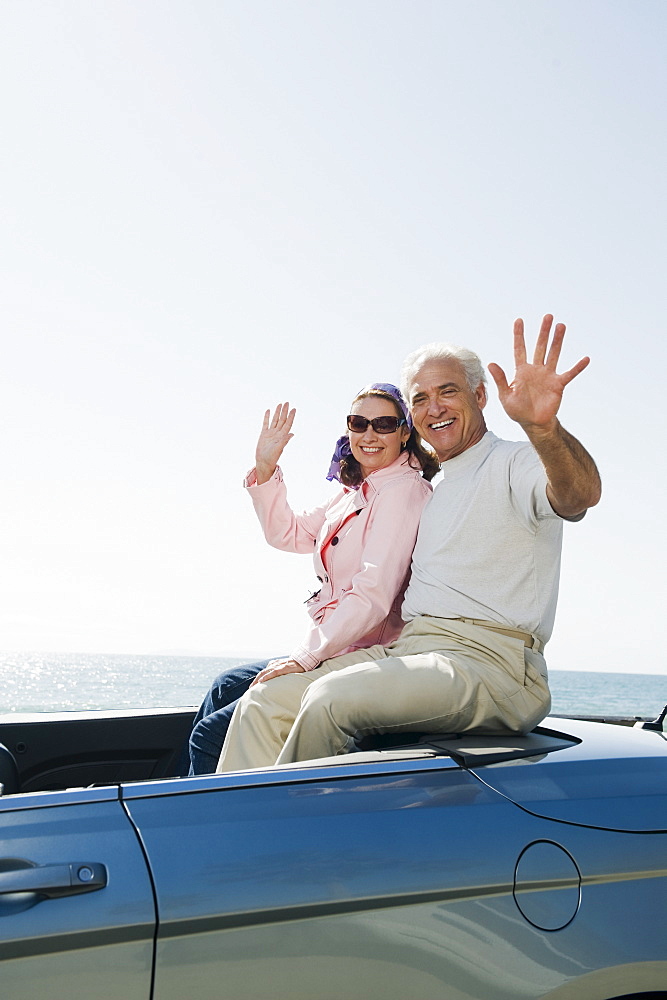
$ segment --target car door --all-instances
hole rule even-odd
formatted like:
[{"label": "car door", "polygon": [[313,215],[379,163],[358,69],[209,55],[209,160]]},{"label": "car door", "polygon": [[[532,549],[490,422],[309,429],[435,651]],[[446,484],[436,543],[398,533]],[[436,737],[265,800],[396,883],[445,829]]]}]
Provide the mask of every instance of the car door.
[{"label": "car door", "polygon": [[[504,998],[542,996],[568,973],[550,966],[570,962],[544,945],[544,935],[521,916],[514,899],[515,864],[525,844],[544,836],[547,823],[526,815],[449,758],[398,756],[395,760],[310,767],[297,766],[126,786],[123,795],[150,858],[158,903],[159,923],[154,1000],[264,1000],[289,996],[290,1000],[324,1000],[367,995],[399,1000],[409,997]],[[571,891],[556,880],[554,892]]]},{"label": "car door", "polygon": [[546,760],[563,761],[550,770],[587,758],[579,739],[548,731],[510,740],[480,737],[433,740],[431,748],[362,754],[257,771],[128,785],[123,790],[125,804],[140,832],[152,869],[159,917],[154,1000],[276,1000],[336,1000],[357,995],[396,1000],[422,996],[434,1000],[572,1000],[583,995],[598,1000],[663,988],[667,967],[664,958],[665,833],[630,834],[533,814],[492,786],[504,774],[523,772],[522,788],[540,787],[553,805],[568,795],[548,782]]},{"label": "car door", "polygon": [[0,796],[0,996],[13,1000],[66,1000],[107,998],[111,1000],[150,1000],[155,916],[151,883],[141,846],[120,800],[117,786]]}]

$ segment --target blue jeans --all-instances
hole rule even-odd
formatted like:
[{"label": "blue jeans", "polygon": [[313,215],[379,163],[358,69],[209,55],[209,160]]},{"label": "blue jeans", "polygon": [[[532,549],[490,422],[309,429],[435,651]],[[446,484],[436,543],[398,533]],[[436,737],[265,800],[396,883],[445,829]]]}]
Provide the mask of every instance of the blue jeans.
[{"label": "blue jeans", "polygon": [[264,660],[255,663],[245,664],[230,668],[222,673],[214,680],[195,717],[189,743],[190,775],[206,774],[215,772],[227,731],[236,705],[241,696],[247,691],[256,676],[271,660]]}]

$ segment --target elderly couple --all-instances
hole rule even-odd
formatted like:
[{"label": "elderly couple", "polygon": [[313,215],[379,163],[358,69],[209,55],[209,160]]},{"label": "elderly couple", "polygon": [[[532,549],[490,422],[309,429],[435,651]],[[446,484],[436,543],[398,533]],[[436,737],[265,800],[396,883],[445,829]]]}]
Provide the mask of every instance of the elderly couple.
[{"label": "elderly couple", "polygon": [[[565,329],[548,314],[542,322],[532,361],[527,360],[522,320],[514,325],[515,378],[509,383],[499,365],[488,366],[506,413],[522,427],[529,442],[505,442],[486,429],[484,413],[487,396],[482,362],[469,349],[433,343],[414,351],[403,364],[401,389],[381,382],[367,386],[354,398],[347,420],[347,434],[338,441],[328,477],[340,480],[343,489],[329,503],[299,516],[289,508],[278,460],[290,438],[295,413],[286,403],[266,412],[256,451],[256,465],[245,481],[268,542],[281,550],[313,553],[321,588],[307,603],[312,623],[303,641],[286,657],[234,668],[216,679],[196,716],[190,741],[190,774],[231,771],[344,753],[353,734],[415,732],[527,732],[549,713],[550,697],[543,648],[552,631],[557,599],[563,520],[577,521],[601,496],[597,466],[580,443],[561,427],[557,415],[565,386],[589,364],[586,357],[564,374],[556,371]],[[428,484],[440,467],[444,477],[435,490]]]}]

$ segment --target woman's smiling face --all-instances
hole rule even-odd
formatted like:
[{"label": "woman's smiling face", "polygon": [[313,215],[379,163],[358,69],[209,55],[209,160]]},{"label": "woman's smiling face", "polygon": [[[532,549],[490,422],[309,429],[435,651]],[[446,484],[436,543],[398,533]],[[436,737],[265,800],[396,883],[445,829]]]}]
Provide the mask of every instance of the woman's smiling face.
[{"label": "woman's smiling face", "polygon": [[[359,464],[364,479],[373,472],[388,466],[399,457],[402,443],[408,439],[410,432],[404,423],[395,432],[387,434],[378,434],[370,423],[363,433],[348,431],[352,454]],[[369,420],[382,416],[404,417],[398,408],[391,400],[376,396],[368,396],[355,401],[352,406],[350,412],[364,417]]]}]

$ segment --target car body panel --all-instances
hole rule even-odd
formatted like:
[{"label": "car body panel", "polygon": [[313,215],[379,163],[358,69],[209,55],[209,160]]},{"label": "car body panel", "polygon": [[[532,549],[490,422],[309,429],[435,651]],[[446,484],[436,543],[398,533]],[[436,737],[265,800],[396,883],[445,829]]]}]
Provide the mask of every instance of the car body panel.
[{"label": "car body panel", "polygon": [[[663,830],[667,744],[660,733],[553,718],[527,737],[443,736],[336,757],[229,774],[174,778],[192,711],[175,712],[91,713],[0,719],[0,738],[16,754],[22,787],[43,790],[0,796],[0,994],[16,1000],[90,998],[233,1000],[326,1000],[359,994],[399,1000],[606,1000],[642,990],[667,996],[667,834]],[[23,865],[101,864],[108,876],[105,886],[87,894],[48,899],[2,894],[2,879],[18,859]],[[65,782],[95,782],[95,787],[61,788]]]},{"label": "car body panel", "polygon": [[[431,760],[391,774],[359,775],[351,767],[329,765],[326,776],[300,766],[275,772],[215,776],[176,795],[148,794],[149,785],[124,788],[125,802],[146,846],[156,887],[160,922],[156,958],[155,1000],[174,1000],[189,991],[200,999],[260,1000],[285,993],[292,1000],[339,998],[360,990],[391,1000],[411,996],[503,1000],[544,995],[620,962],[627,966],[656,963],[667,978],[663,925],[655,918],[665,916],[667,837],[601,832],[531,817],[465,770]],[[645,904],[640,944],[628,938],[621,923],[602,941],[594,927],[608,924],[608,908],[622,905],[635,911],[638,898]],[[517,868],[528,847],[537,859],[538,870]]]},{"label": "car body panel", "polygon": [[567,724],[568,731],[581,740],[562,752],[548,755],[523,767],[518,761],[488,766],[478,773],[488,785],[534,814],[560,821],[629,832],[667,832],[667,788],[665,776],[667,765],[667,741],[662,733],[635,728],[602,726],[592,722],[553,720],[549,722]]}]

